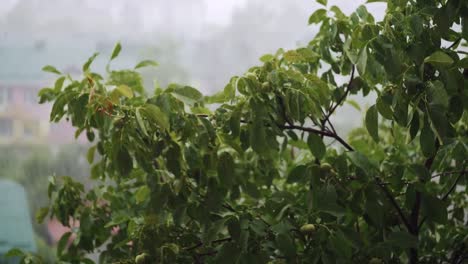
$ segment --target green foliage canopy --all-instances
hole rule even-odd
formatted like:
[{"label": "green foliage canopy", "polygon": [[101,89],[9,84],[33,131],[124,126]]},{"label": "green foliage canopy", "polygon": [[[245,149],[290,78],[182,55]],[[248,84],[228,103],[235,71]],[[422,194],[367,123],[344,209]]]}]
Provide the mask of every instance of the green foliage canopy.
[{"label": "green foliage canopy", "polygon": [[[49,214],[68,226],[70,218],[80,220],[80,227],[72,230],[76,237],[70,247],[63,246],[72,233],[67,233],[59,245],[58,255],[65,263],[92,263],[85,255],[101,247],[100,263],[297,263],[348,263],[353,262],[426,263],[443,262],[460,263],[465,256],[468,237],[466,220],[468,69],[466,53],[461,46],[468,41],[468,2],[460,0],[388,0],[384,21],[376,21],[363,5],[348,17],[337,6],[327,7],[327,1],[318,1],[325,6],[311,15],[309,22],[320,26],[319,32],[306,47],[261,56],[262,65],[250,68],[245,75],[233,77],[222,91],[212,96],[204,96],[193,87],[172,84],[149,95],[143,89],[140,75],[137,70],[109,71],[106,78],[90,69],[94,56],[83,66],[84,78],[76,81],[65,75],[66,81],[40,92],[41,102],[54,102],[51,114],[52,122],[68,117],[79,133],[85,132],[94,144],[88,151],[88,160],[92,164],[91,177],[100,184],[88,190],[70,178],[53,178],[49,187],[51,206],[40,211],[39,219]],[[378,95],[365,116],[365,128],[356,130],[346,140],[336,132],[330,118],[351,94]],[[60,74],[54,67],[45,67],[49,71]],[[326,145],[328,139],[333,140],[334,145]],[[156,65],[147,62],[138,65]]]}]

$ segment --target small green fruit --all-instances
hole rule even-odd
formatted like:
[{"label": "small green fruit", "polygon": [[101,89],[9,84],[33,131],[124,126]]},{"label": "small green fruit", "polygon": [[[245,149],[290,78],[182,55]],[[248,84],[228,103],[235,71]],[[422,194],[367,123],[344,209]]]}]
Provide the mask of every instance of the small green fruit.
[{"label": "small green fruit", "polygon": [[316,228],[315,225],[311,224],[307,224],[303,225],[300,229],[300,231],[304,234],[310,234],[314,232],[315,232]]},{"label": "small green fruit", "polygon": [[372,258],[369,262],[369,264],[383,264],[383,261],[381,259],[377,258]]},{"label": "small green fruit", "polygon": [[327,173],[331,171],[332,171],[333,168],[332,167],[329,163],[322,163],[320,167],[320,168],[323,172],[327,172]]},{"label": "small green fruit", "polygon": [[135,257],[135,263],[138,264],[142,264],[146,263],[146,261],[149,256],[147,253],[143,253],[138,255]]}]

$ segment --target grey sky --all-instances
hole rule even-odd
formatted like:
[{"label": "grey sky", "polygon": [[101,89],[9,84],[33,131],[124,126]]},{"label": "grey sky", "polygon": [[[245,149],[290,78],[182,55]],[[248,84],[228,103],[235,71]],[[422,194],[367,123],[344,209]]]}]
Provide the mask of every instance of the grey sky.
[{"label": "grey sky", "polygon": [[[164,77],[169,81],[188,83],[197,87],[206,93],[211,93],[223,88],[231,76],[241,74],[251,66],[259,63],[258,59],[262,54],[275,52],[279,48],[293,48],[298,45],[304,45],[312,38],[315,28],[306,25],[308,16],[322,6],[313,0],[119,0],[0,0],[0,54],[9,55],[7,59],[8,70],[26,76],[33,72],[39,72],[42,66],[48,64],[64,67],[81,64],[92,52],[101,49],[107,54],[117,40],[124,44],[122,53],[127,56],[126,61],[133,63],[145,56],[152,56],[160,62],[157,78]],[[366,0],[328,0],[328,7],[338,5],[348,15]],[[365,5],[378,21],[382,18],[385,8],[384,3],[373,3]],[[155,53],[150,50],[144,54],[131,53],[130,42],[160,49]],[[33,53],[34,45],[39,45],[47,41],[48,52]],[[19,46],[29,46],[25,51],[13,49]],[[105,63],[105,56],[100,56],[98,63]],[[2,50],[2,45],[9,45],[10,51]],[[125,63],[125,59],[120,58],[119,62]],[[171,41],[163,43],[165,37]]]}]

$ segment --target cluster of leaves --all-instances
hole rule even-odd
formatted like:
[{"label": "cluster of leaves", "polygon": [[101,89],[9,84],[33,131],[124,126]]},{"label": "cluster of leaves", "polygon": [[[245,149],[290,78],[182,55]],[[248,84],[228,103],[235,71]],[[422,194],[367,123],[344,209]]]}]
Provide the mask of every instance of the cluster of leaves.
[{"label": "cluster of leaves", "polygon": [[[222,91],[212,96],[204,96],[193,87],[172,84],[149,95],[145,93],[139,73],[135,70],[108,71],[107,78],[89,70],[94,56],[83,66],[84,78],[80,81],[61,75],[54,86],[40,91],[41,102],[54,101],[51,117],[52,122],[68,117],[79,134],[85,132],[93,145],[86,156],[92,165],[91,178],[99,183],[89,191],[69,178],[54,178],[49,187],[51,206],[40,211],[39,219],[49,214],[69,226],[76,220],[80,224],[64,236],[58,250],[59,259],[67,263],[92,263],[85,255],[100,248],[100,263],[343,263],[363,261],[373,263],[425,263],[444,262],[461,263],[466,256],[468,233],[466,227],[466,185],[468,106],[468,58],[460,46],[468,40],[468,1],[388,0],[385,18],[377,23],[363,5],[348,17],[336,6],[315,11],[308,22],[320,24],[320,31],[306,47],[262,56],[262,65],[250,68],[245,75],[233,77]],[[364,95],[377,94],[376,102],[366,111],[365,128],[354,131],[346,141],[337,132],[328,118],[352,95],[360,92]],[[121,49],[118,43],[110,59],[117,57]],[[337,144],[326,146],[324,139],[330,139]],[[147,60],[136,67],[155,64]],[[46,70],[62,74],[49,65]],[[71,235],[74,243],[65,246]]]}]

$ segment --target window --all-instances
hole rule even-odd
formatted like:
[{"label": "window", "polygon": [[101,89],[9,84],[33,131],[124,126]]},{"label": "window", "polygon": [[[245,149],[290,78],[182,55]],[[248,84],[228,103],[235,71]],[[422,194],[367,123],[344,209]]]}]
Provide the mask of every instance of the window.
[{"label": "window", "polygon": [[8,136],[12,136],[13,134],[13,121],[10,119],[4,118],[0,118],[0,136],[6,137]]},{"label": "window", "polygon": [[24,101],[29,104],[37,104],[38,102],[38,98],[36,89],[25,89],[24,92]]},{"label": "window", "polygon": [[33,137],[34,133],[34,131],[31,126],[24,126],[23,133],[23,134],[25,138],[29,138]]},{"label": "window", "polygon": [[31,138],[35,137],[38,131],[38,122],[34,121],[30,121],[28,122],[24,122],[23,125],[23,137],[26,138]]},{"label": "window", "polygon": [[7,105],[12,99],[12,94],[9,88],[2,87],[1,89],[0,87],[0,106]]}]

